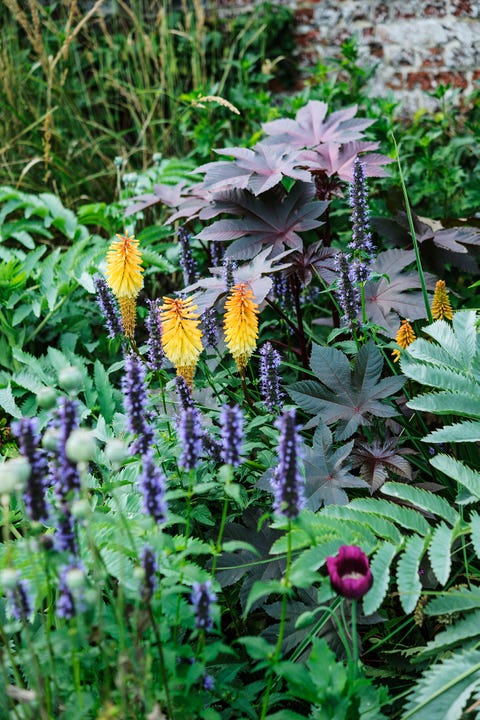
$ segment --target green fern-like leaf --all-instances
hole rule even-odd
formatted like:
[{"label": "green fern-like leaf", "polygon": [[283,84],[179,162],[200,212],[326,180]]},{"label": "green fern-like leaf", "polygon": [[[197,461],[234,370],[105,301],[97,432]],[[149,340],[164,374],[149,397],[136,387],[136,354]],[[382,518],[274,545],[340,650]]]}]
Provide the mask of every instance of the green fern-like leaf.
[{"label": "green fern-like leaf", "polygon": [[480,608],[480,587],[473,590],[461,587],[457,587],[431,600],[424,609],[425,614],[434,616],[437,615],[451,614]]},{"label": "green fern-like leaf", "polygon": [[478,401],[478,397],[471,393],[463,393],[448,391],[443,391],[435,393],[429,393],[417,396],[406,404],[409,408],[426,412],[431,412],[437,414],[456,414],[462,416],[477,418],[480,416],[480,410]]},{"label": "green fern-like leaf", "polygon": [[425,386],[466,393],[471,392],[472,386],[472,379],[466,375],[455,371],[450,368],[441,367],[419,362],[406,352],[401,355],[400,365],[402,372],[408,377],[416,381]]},{"label": "green fern-like leaf", "polygon": [[446,720],[459,720],[466,703],[473,692],[480,685],[480,651],[470,649],[457,653],[427,670],[412,692],[406,708],[407,712],[403,715],[402,720],[432,720],[432,718]]},{"label": "green fern-like leaf", "polygon": [[391,521],[373,513],[358,509],[349,504],[344,506],[334,505],[330,505],[324,509],[323,514],[343,520],[357,520],[361,522],[379,537],[396,544],[400,544],[402,540],[402,536],[398,529]]},{"label": "green fern-like leaf", "polygon": [[355,509],[366,510],[366,511],[381,515],[395,522],[402,527],[416,532],[421,535],[426,535],[429,531],[430,527],[426,520],[418,511],[398,505],[386,500],[367,498],[363,499],[356,499],[351,502],[351,506]]},{"label": "green fern-like leaf", "polygon": [[453,509],[449,503],[440,496],[416,487],[402,483],[390,482],[384,485],[381,490],[382,493],[410,503],[416,507],[436,515],[452,525],[455,525],[459,519],[459,514]]},{"label": "green fern-like leaf", "polygon": [[405,544],[405,549],[399,559],[397,566],[397,585],[399,593],[401,605],[406,613],[410,613],[414,610],[421,593],[422,587],[419,577],[419,567],[425,547],[425,538],[415,535],[408,538]]},{"label": "green fern-like leaf", "polygon": [[472,543],[476,553],[477,557],[480,558],[480,515],[477,513],[472,513],[470,517],[471,533],[471,537]]},{"label": "green fern-like leaf", "polygon": [[465,617],[459,620],[453,625],[447,626],[446,629],[436,635],[435,639],[427,643],[418,656],[422,657],[437,653],[458,644],[477,637],[480,635],[480,609],[470,613]]},{"label": "green fern-like leaf", "polygon": [[451,547],[453,536],[453,528],[448,527],[446,524],[442,523],[435,528],[432,535],[432,539],[428,549],[428,555],[432,569],[440,584],[445,585],[449,578],[451,567]]},{"label": "green fern-like leaf", "polygon": [[374,579],[374,583],[368,593],[364,596],[363,603],[363,611],[365,615],[369,615],[376,611],[380,606],[388,590],[390,574],[390,566],[397,551],[396,546],[386,542],[379,549],[375,555],[371,563],[371,571]]},{"label": "green fern-like leaf", "polygon": [[[427,442],[435,443],[474,442],[480,441],[480,422],[470,421],[465,421],[440,428],[428,434],[423,440]],[[477,415],[480,415],[480,411],[477,411]],[[480,396],[480,391],[478,397]],[[477,405],[478,407],[478,398]]]},{"label": "green fern-like leaf", "polygon": [[464,487],[474,496],[480,499],[480,473],[470,468],[460,461],[445,454],[439,454],[430,460],[431,465],[458,482]]}]

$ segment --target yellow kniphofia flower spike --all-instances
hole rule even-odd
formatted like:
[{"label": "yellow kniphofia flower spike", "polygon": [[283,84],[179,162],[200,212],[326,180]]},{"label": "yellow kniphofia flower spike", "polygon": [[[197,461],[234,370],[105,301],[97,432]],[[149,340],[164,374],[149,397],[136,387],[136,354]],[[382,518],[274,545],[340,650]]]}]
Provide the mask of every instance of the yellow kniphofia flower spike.
[{"label": "yellow kniphofia flower spike", "polygon": [[431,308],[432,312],[432,316],[434,320],[444,319],[448,320],[452,320],[453,316],[453,312],[445,282],[444,280],[437,280]]},{"label": "yellow kniphofia flower spike", "polygon": [[[412,327],[410,324],[409,320],[405,319],[401,321],[401,324],[396,336],[396,341],[400,348],[405,349],[417,338]],[[401,354],[399,349],[394,349],[392,352],[393,361],[396,362],[399,360]]]},{"label": "yellow kniphofia flower spike", "polygon": [[163,297],[164,303],[161,307],[162,345],[166,356],[175,367],[178,375],[183,376],[188,385],[192,385],[195,368],[200,354],[203,348],[202,341],[202,332],[199,327],[200,321],[192,298],[180,299],[174,299]]},{"label": "yellow kniphofia flower spike", "polygon": [[225,304],[224,330],[226,343],[237,365],[239,372],[243,375],[249,359],[256,347],[258,335],[258,305],[254,300],[253,292],[247,283],[239,283],[232,288]]},{"label": "yellow kniphofia flower spike", "polygon": [[118,240],[112,242],[107,253],[107,260],[106,279],[108,284],[119,303],[123,326],[126,337],[133,337],[135,325],[136,307],[136,298],[143,285],[142,255],[138,247],[139,241],[127,233],[123,236],[117,235]]}]

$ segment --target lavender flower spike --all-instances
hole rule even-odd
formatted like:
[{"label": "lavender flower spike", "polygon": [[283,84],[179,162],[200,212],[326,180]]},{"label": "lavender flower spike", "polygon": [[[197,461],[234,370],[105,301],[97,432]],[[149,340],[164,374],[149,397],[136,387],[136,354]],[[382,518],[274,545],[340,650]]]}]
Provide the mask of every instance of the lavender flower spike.
[{"label": "lavender flower spike", "polygon": [[66,453],[66,447],[67,441],[70,435],[78,426],[78,406],[76,401],[64,398],[59,406],[58,419],[60,434],[57,463],[53,467],[52,473],[55,481],[55,490],[58,497],[65,502],[69,494],[79,492],[81,483],[79,472],[76,464],[69,460]]},{"label": "lavender flower spike", "polygon": [[30,585],[28,580],[22,580],[17,578],[15,584],[7,589],[7,598],[8,608],[11,614],[16,620],[25,622],[28,621],[32,613],[32,603],[30,593]]},{"label": "lavender flower spike", "polygon": [[192,251],[190,241],[190,236],[185,229],[181,227],[178,231],[178,237],[180,245],[180,262],[183,273],[184,281],[186,286],[195,282],[198,278],[197,266]]},{"label": "lavender flower spike", "polygon": [[85,580],[84,569],[78,564],[72,564],[63,567],[60,573],[56,611],[57,616],[66,619],[72,619],[77,613],[84,612],[86,605],[84,597],[84,588]]},{"label": "lavender flower spike", "polygon": [[283,394],[280,389],[279,376],[278,370],[281,362],[280,354],[275,350],[270,342],[266,342],[260,350],[261,363],[260,368],[260,392],[263,400],[267,408],[270,412],[275,412],[282,408]]},{"label": "lavender flower spike", "polygon": [[105,279],[99,275],[95,275],[93,279],[97,295],[96,297],[97,303],[103,315],[108,332],[108,337],[113,338],[117,336],[123,336],[123,330],[118,306],[116,300]]},{"label": "lavender flower spike", "polygon": [[369,268],[373,261],[375,249],[373,243],[368,214],[368,200],[365,170],[365,165],[357,155],[354,163],[353,172],[353,182],[351,186],[349,199],[352,210],[352,240],[349,245],[352,252],[354,262],[352,268],[353,277],[359,282],[365,282],[369,277]]},{"label": "lavender flower spike", "polygon": [[125,356],[125,373],[122,383],[122,388],[124,395],[124,403],[127,411],[128,425],[130,431],[137,434],[137,438],[131,448],[133,453],[140,452],[142,455],[147,453],[153,442],[154,436],[154,432],[152,427],[147,420],[147,391],[145,381],[145,369],[140,359],[135,354],[131,353]]},{"label": "lavender flower spike", "polygon": [[300,442],[295,419],[295,410],[291,409],[284,412],[277,421],[277,426],[280,431],[278,450],[279,464],[275,470],[271,483],[274,495],[274,510],[287,518],[293,518],[297,517],[304,503],[304,480],[299,471],[299,446]]},{"label": "lavender flower spike", "polygon": [[144,546],[141,556],[141,563],[144,573],[144,578],[142,586],[142,599],[147,602],[151,599],[158,583],[156,575],[158,571],[158,565],[153,550],[148,546]]},{"label": "lavender flower spike", "polygon": [[226,406],[222,408],[220,419],[222,430],[222,448],[221,455],[222,461],[226,464],[236,467],[241,464],[241,448],[243,436],[243,413],[237,405],[232,407]]},{"label": "lavender flower spike", "polygon": [[203,433],[200,421],[200,416],[197,408],[189,408],[181,412],[177,427],[182,446],[182,452],[179,463],[182,468],[187,471],[192,470],[198,466],[203,447],[202,439]]},{"label": "lavender flower spike", "polygon": [[153,301],[148,300],[149,312],[145,321],[145,325],[148,333],[147,339],[148,351],[148,362],[149,366],[152,370],[157,371],[161,369],[165,358],[163,347],[161,340],[162,333],[161,330],[160,311],[158,299]]},{"label": "lavender flower spike", "polygon": [[203,583],[195,582],[192,587],[191,600],[195,616],[195,626],[200,629],[204,630],[208,632],[213,629],[212,605],[217,600],[216,595],[211,589],[211,581],[208,580]]},{"label": "lavender flower spike", "polygon": [[178,374],[175,379],[177,394],[182,411],[189,409],[195,408],[195,404],[192,397],[192,393],[184,377]]},{"label": "lavender flower spike", "polygon": [[48,508],[45,494],[47,482],[48,468],[47,461],[44,452],[39,448],[40,438],[37,428],[36,418],[23,418],[12,425],[12,431],[17,436],[21,453],[26,459],[30,466],[30,473],[27,483],[24,498],[28,516],[35,521],[42,521],[48,518]]},{"label": "lavender flower spike", "polygon": [[165,522],[167,515],[166,490],[166,480],[160,468],[154,464],[152,451],[151,450],[143,456],[143,470],[138,480],[140,489],[143,496],[143,501],[144,511],[152,517],[156,523],[160,523]]},{"label": "lavender flower spike", "polygon": [[204,310],[201,316],[203,332],[206,345],[209,347],[215,348],[218,342],[219,337],[218,326],[214,308],[211,307]]}]

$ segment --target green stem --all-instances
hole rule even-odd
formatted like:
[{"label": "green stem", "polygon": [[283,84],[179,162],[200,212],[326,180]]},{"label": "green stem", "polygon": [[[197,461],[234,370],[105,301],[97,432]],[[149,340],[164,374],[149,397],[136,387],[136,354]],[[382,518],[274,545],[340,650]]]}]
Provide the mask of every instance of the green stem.
[{"label": "green stem", "polygon": [[[214,579],[217,565],[218,557],[221,551],[224,530],[226,523],[229,503],[229,499],[227,495],[225,495],[219,531],[215,548],[213,561],[211,573]],[[233,473],[230,465],[229,468],[229,475],[227,478],[226,483],[231,482]]]},{"label": "green stem", "polygon": [[416,260],[417,270],[419,274],[426,313],[429,323],[433,323],[433,319],[430,307],[425,278],[421,262],[419,247],[414,225],[407,191],[399,156],[398,147],[393,132],[391,133],[392,138],[395,149],[397,163],[402,191],[403,193],[406,212]]},{"label": "green stem", "polygon": [[169,720],[174,720],[174,714],[169,691],[168,677],[167,675],[162,643],[159,630],[155,619],[150,600],[148,603],[148,613],[154,634],[159,656],[160,673],[165,691],[166,701]]},{"label": "green stem", "polygon": [[351,622],[352,656],[352,681],[355,681],[357,677],[358,667],[358,647],[357,624],[357,600],[353,598],[351,605]]},{"label": "green stem", "polygon": [[[285,631],[287,603],[287,592],[285,592],[282,597],[280,624],[276,646],[272,660],[272,663],[268,679],[268,682],[263,701],[260,720],[265,720],[268,709],[270,696],[274,680],[273,666],[278,662],[281,652],[281,648]],[[287,556],[284,582],[286,590],[289,588],[289,578],[291,566],[292,551],[291,534],[291,520],[288,518],[287,539]]]}]

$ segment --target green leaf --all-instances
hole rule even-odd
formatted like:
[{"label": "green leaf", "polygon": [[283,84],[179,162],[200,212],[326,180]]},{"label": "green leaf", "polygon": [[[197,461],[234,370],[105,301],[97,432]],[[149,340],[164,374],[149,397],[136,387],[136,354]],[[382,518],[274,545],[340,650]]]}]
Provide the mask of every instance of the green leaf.
[{"label": "green leaf", "polygon": [[245,609],[244,616],[248,615],[249,610],[254,603],[261,598],[266,597],[274,593],[277,594],[285,594],[289,592],[289,590],[282,581],[276,580],[271,580],[267,581],[256,581],[253,585],[249,593]]},{"label": "green leaf", "polygon": [[100,361],[96,358],[94,366],[94,377],[95,385],[98,395],[98,400],[100,411],[107,423],[110,423],[113,417],[115,410],[115,403],[113,397],[113,392],[114,388],[110,382],[108,375],[104,367]]},{"label": "green leaf", "polygon": [[405,545],[405,549],[399,558],[397,565],[397,584],[400,600],[402,607],[406,613],[410,613],[414,610],[421,593],[422,587],[419,577],[419,568],[425,545],[425,539],[416,535],[407,538]]},{"label": "green leaf", "polygon": [[275,646],[270,644],[269,642],[262,637],[258,636],[247,636],[239,639],[238,642],[244,646],[250,657],[256,660],[264,660],[273,657],[275,650]]},{"label": "green leaf", "polygon": [[441,367],[419,362],[410,356],[407,351],[401,354],[400,364],[402,372],[408,377],[424,385],[452,391],[470,393],[472,386],[472,378],[448,368]]},{"label": "green leaf", "polygon": [[468,649],[463,652],[459,652],[428,669],[412,692],[406,706],[407,712],[403,715],[402,720],[432,720],[432,718],[446,720],[458,720],[462,717],[464,708],[471,694],[480,685],[480,651]]},{"label": "green leaf", "polygon": [[428,555],[433,572],[441,585],[445,584],[449,578],[451,567],[451,547],[454,529],[441,522],[435,529],[432,535],[431,542],[428,549]]},{"label": "green leaf", "polygon": [[322,510],[322,515],[326,515],[347,521],[350,519],[363,523],[373,532],[379,537],[392,542],[396,544],[400,544],[402,540],[402,535],[394,524],[390,521],[380,516],[367,511],[355,508],[350,504],[341,506],[333,505],[326,507]]},{"label": "green leaf", "polygon": [[469,310],[465,311],[456,311],[453,316],[452,324],[457,337],[460,348],[460,352],[466,366],[470,366],[474,358],[477,351],[477,330],[476,326],[477,318],[477,312],[474,310]]},{"label": "green leaf", "polygon": [[412,409],[439,414],[456,414],[462,416],[480,417],[480,410],[477,397],[471,392],[467,393],[463,392],[442,391],[440,392],[423,394],[416,397],[408,402],[407,406]]},{"label": "green leaf", "polygon": [[430,526],[421,514],[417,511],[413,509],[407,508],[386,500],[370,498],[363,498],[361,499],[355,499],[351,501],[351,506],[355,509],[363,510],[381,515],[395,522],[406,529],[412,530],[424,536],[429,531]]},{"label": "green leaf", "polygon": [[455,480],[465,487],[471,494],[480,499],[480,473],[470,468],[463,463],[445,454],[440,454],[430,459],[431,465],[445,474],[449,477]]},{"label": "green leaf", "polygon": [[436,615],[451,614],[468,610],[480,608],[480,588],[475,588],[473,591],[466,588],[454,588],[447,593],[443,593],[429,602],[424,610],[426,615]]},{"label": "green leaf", "polygon": [[422,657],[441,651],[458,643],[475,638],[480,634],[480,609],[466,615],[466,617],[456,621],[454,625],[447,625],[445,629],[437,634],[435,638],[426,645],[418,655]]},{"label": "green leaf", "polygon": [[[459,442],[476,442],[480,441],[480,422],[466,421],[446,426],[433,431],[423,438],[424,442],[438,443]],[[477,402],[477,415],[480,415],[478,408],[478,399]]]},{"label": "green leaf", "polygon": [[10,381],[6,388],[0,388],[0,407],[9,415],[17,419],[22,417],[22,413],[16,404],[11,388]]},{"label": "green leaf", "polygon": [[480,558],[480,515],[475,512],[470,515],[471,533],[471,537],[472,543],[476,553],[477,557]]},{"label": "green leaf", "polygon": [[380,606],[388,590],[390,577],[390,566],[397,550],[396,546],[390,543],[386,542],[377,551],[370,564],[371,570],[374,580],[372,587],[363,598],[363,611],[365,615],[369,615],[375,612]]},{"label": "green leaf", "polygon": [[458,522],[459,516],[455,509],[444,499],[440,496],[424,490],[404,483],[392,482],[387,482],[381,489],[382,493],[410,503],[416,507],[438,516],[452,525],[454,525]]}]

